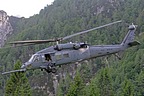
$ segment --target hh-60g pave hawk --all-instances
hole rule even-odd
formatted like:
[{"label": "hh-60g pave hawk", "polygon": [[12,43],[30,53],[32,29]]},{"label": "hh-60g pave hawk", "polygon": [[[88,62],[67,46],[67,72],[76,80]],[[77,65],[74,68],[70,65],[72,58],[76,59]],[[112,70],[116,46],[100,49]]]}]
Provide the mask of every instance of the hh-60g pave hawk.
[{"label": "hh-60g pave hawk", "polygon": [[96,45],[90,46],[89,44],[85,43],[72,43],[58,44],[59,41],[62,41],[78,35],[82,34],[95,30],[108,26],[114,24],[121,22],[122,21],[117,21],[112,23],[111,23],[101,26],[84,31],[74,34],[62,38],[43,40],[37,40],[19,41],[11,42],[11,44],[13,44],[16,46],[20,44],[20,45],[31,44],[37,44],[53,42],[57,42],[58,43],[54,46],[49,47],[39,51],[33,55],[32,56],[29,60],[28,62],[24,63],[21,67],[21,69],[2,73],[3,74],[11,73],[16,72],[24,72],[27,70],[36,69],[40,69],[45,70],[49,73],[55,73],[56,71],[56,66],[59,66],[64,64],[68,64],[74,62],[78,62],[89,59],[103,56],[117,53],[123,51],[128,48],[134,46],[141,44],[137,41],[134,41],[136,26],[132,24],[132,25],[129,26],[128,30],[129,30],[127,34],[121,44],[117,45]]}]

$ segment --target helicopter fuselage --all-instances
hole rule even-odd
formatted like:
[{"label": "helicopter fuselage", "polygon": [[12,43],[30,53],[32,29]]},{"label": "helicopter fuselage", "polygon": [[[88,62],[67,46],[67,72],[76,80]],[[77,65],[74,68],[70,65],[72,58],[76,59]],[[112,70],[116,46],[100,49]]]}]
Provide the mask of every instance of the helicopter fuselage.
[{"label": "helicopter fuselage", "polygon": [[[41,69],[45,69],[49,66],[59,66],[65,64],[69,64],[75,62],[79,62],[84,60],[88,60],[89,59],[103,56],[111,54],[117,53],[124,50],[122,46],[123,45],[103,45],[89,46],[88,44],[84,44],[86,45],[82,47],[77,49],[73,48],[72,50],[72,48],[60,50],[56,50],[53,46],[40,51],[33,55],[29,61],[24,64],[28,67],[26,68],[31,69],[36,69],[40,68]],[[68,44],[67,42],[66,45]],[[77,45],[79,44],[78,42]],[[28,65],[29,63],[29,66],[27,66]]]}]

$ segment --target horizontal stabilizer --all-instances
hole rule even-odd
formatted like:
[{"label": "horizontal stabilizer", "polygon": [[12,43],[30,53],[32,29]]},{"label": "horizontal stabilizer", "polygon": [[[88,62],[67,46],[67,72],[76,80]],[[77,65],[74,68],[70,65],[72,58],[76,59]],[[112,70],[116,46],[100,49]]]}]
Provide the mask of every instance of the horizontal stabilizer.
[{"label": "horizontal stabilizer", "polygon": [[129,46],[133,46],[140,45],[140,42],[136,41],[135,41],[128,43]]},{"label": "horizontal stabilizer", "polygon": [[27,70],[25,69],[21,69],[19,70],[14,70],[2,73],[2,75],[13,73],[18,72],[25,72]]}]

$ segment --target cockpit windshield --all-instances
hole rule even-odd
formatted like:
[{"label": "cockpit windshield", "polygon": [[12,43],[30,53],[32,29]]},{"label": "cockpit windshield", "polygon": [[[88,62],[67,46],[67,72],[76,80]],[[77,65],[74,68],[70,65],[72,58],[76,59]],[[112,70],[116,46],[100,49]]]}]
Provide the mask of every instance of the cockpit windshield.
[{"label": "cockpit windshield", "polygon": [[29,60],[28,62],[34,62],[39,61],[39,55],[35,54],[33,55],[32,56]]}]

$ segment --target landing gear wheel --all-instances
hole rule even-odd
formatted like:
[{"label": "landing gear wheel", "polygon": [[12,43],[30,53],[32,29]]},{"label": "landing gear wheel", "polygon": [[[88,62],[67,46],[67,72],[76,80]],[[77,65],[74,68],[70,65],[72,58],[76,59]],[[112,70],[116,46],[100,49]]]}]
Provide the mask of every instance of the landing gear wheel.
[{"label": "landing gear wheel", "polygon": [[57,71],[55,67],[48,66],[45,70],[47,73],[56,73],[56,71]]},{"label": "landing gear wheel", "polygon": [[54,73],[56,73],[57,69],[56,71],[56,68],[52,68],[51,72]]},{"label": "landing gear wheel", "polygon": [[51,72],[51,70],[45,69],[46,72],[49,73]]}]

